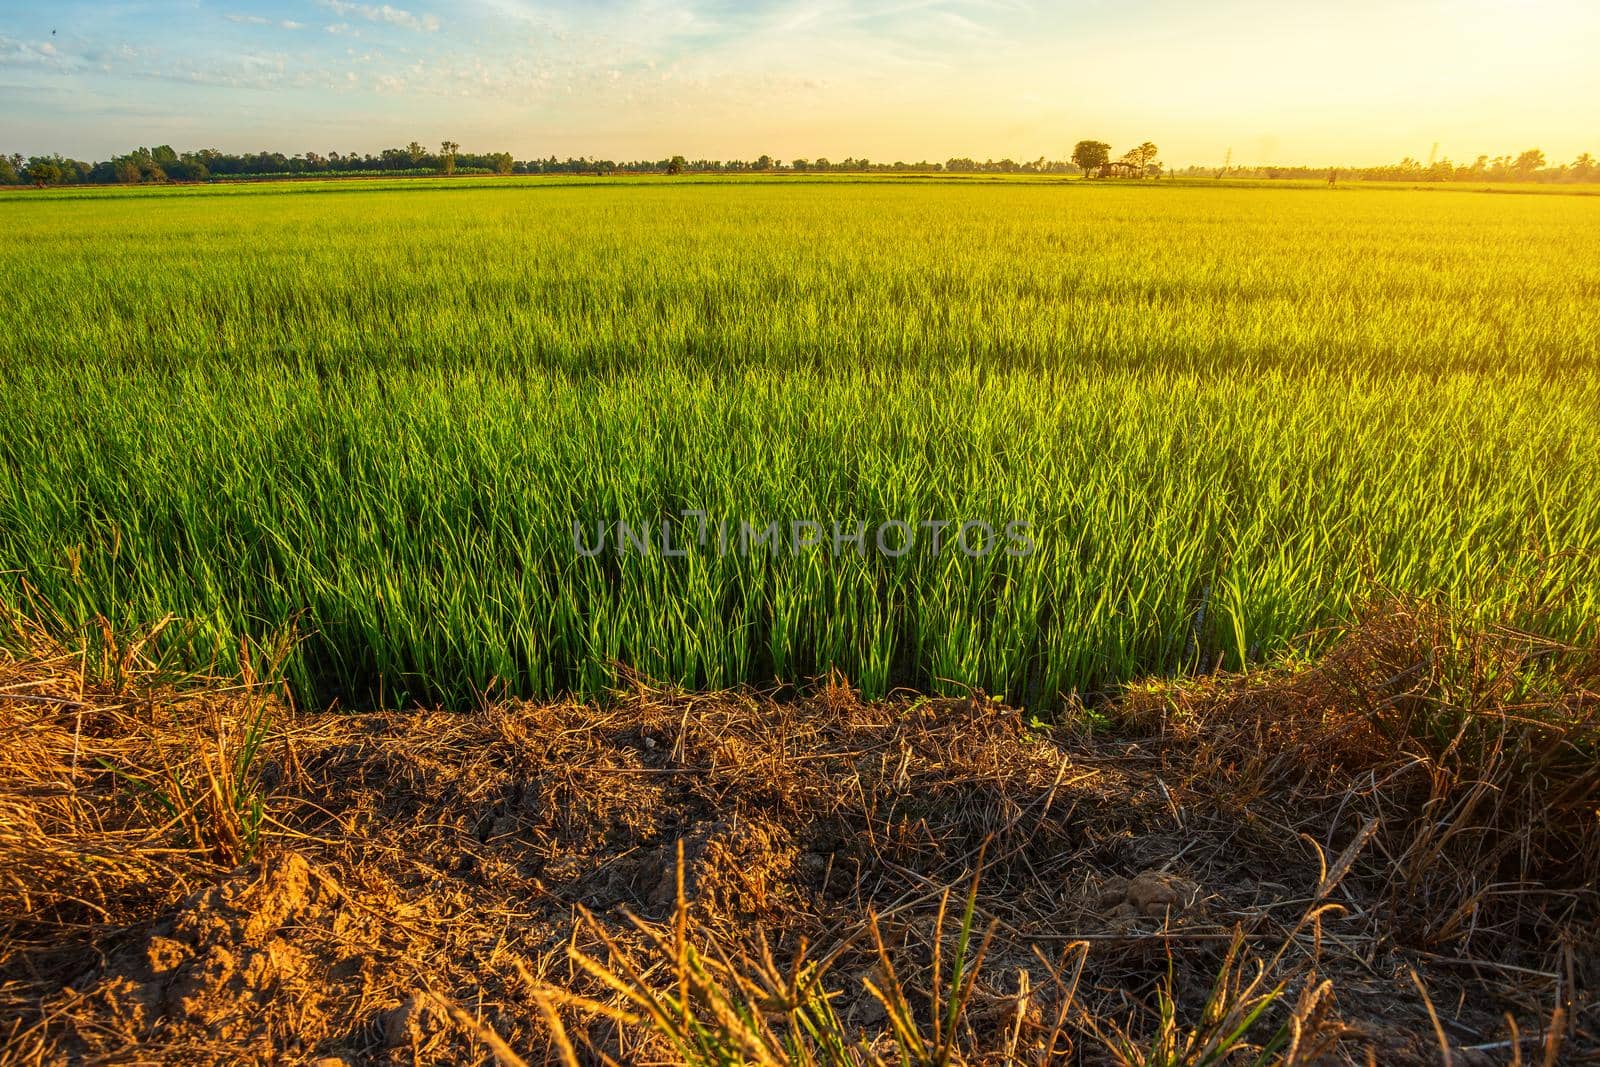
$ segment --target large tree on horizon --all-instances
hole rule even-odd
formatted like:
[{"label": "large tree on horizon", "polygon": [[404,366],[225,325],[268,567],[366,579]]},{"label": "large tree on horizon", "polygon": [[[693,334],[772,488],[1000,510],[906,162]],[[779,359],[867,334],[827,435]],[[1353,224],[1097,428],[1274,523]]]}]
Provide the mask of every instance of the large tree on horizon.
[{"label": "large tree on horizon", "polygon": [[1082,169],[1086,177],[1109,161],[1110,145],[1104,142],[1088,140],[1077,142],[1071,157],[1072,162]]}]

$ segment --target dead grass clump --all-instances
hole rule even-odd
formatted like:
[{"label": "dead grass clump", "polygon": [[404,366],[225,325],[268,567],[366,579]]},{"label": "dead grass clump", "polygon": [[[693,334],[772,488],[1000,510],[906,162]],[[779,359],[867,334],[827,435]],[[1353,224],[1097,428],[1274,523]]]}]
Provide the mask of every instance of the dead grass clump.
[{"label": "dead grass clump", "polygon": [[[248,684],[222,692],[201,684],[174,690],[150,671],[141,672],[138,646],[123,651],[110,669],[61,652],[24,630],[25,654],[0,654],[0,922],[10,975],[28,972],[45,984],[101,952],[104,934],[146,922],[251,855],[266,818],[262,773],[275,702]],[[0,1003],[27,996],[30,984],[4,986]]]},{"label": "dead grass clump", "polygon": [[1500,989],[1530,1012],[1538,1002],[1565,1015],[1569,1034],[1596,1009],[1591,995],[1600,971],[1600,659],[1594,648],[1567,648],[1503,626],[1468,623],[1428,602],[1392,602],[1369,612],[1309,667],[1139,690],[1118,707],[1118,721],[1143,733],[1168,782],[1182,788],[1185,804],[1240,821],[1258,835],[1306,835],[1332,853],[1361,837],[1370,843],[1352,864],[1345,900],[1361,899],[1367,937],[1375,944],[1392,943]]},{"label": "dead grass clump", "polygon": [[[1394,933],[1423,948],[1459,951],[1551,943],[1553,936],[1595,912],[1600,870],[1600,659],[1593,650],[1566,648],[1499,626],[1470,626],[1429,603],[1392,603],[1370,612],[1310,668],[1137,692],[1120,709],[1121,722],[1155,727],[1177,782],[1240,814],[1258,797],[1288,799],[1304,816],[1292,827],[1333,845],[1373,823],[1371,850],[1357,866],[1360,876],[1382,884]],[[1324,825],[1330,810],[1340,813],[1337,826]]]},{"label": "dead grass clump", "polygon": [[705,937],[691,916],[680,857],[674,918],[663,927],[633,918],[642,947],[612,937],[587,913],[584,920],[606,951],[603,959],[574,948],[571,958],[619,1000],[605,1003],[546,984],[535,994],[561,1061],[575,1067],[580,1057],[556,1006],[654,1032],[670,1050],[671,1062],[698,1065],[745,1063],[776,1067],[883,1067],[1090,1062],[1132,1067],[1191,1067],[1228,1063],[1295,1065],[1325,1062],[1354,1031],[1337,1019],[1331,982],[1318,980],[1302,960],[1288,976],[1280,965],[1303,927],[1316,928],[1325,908],[1311,908],[1272,960],[1263,959],[1249,948],[1243,931],[1235,928],[1202,1005],[1186,1020],[1169,977],[1155,988],[1154,1025],[1147,1011],[1134,1011],[1126,1022],[1107,1017],[1102,1005],[1080,1002],[1093,946],[1086,940],[1069,941],[1053,959],[1037,944],[1011,984],[984,970],[1000,924],[979,928],[980,875],[971,878],[956,916],[949,888],[940,894],[927,943],[931,960],[917,980],[906,974],[907,944],[890,945],[877,912],[869,911],[861,930],[875,959],[859,983],[874,1009],[874,1026],[853,1028],[839,1009],[852,999],[833,973],[852,946],[847,940],[823,958],[809,957],[803,940],[787,965],[778,965],[764,937],[753,948]]}]

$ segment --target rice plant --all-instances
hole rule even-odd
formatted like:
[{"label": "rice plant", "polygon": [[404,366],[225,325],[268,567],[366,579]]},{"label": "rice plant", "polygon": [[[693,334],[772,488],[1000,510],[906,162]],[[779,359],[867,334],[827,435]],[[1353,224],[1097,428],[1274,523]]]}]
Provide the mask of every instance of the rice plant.
[{"label": "rice plant", "polygon": [[[995,184],[527,184],[391,187],[361,183],[209,195],[0,199],[12,250],[0,270],[0,598],[68,633],[107,623],[128,632],[176,615],[161,652],[197,666],[238,669],[241,649],[295,641],[285,669],[305,702],[461,700],[495,686],[526,694],[605,691],[621,665],[688,687],[795,682],[840,669],[866,691],[982,689],[1042,708],[1140,676],[1246,665],[1344,617],[1377,586],[1489,611],[1531,603],[1530,628],[1579,638],[1600,619],[1600,309],[1600,202],[1593,198]],[[988,551],[962,551],[961,523],[985,523],[995,535]],[[1032,552],[1005,552],[1010,523],[1022,524]]]}]

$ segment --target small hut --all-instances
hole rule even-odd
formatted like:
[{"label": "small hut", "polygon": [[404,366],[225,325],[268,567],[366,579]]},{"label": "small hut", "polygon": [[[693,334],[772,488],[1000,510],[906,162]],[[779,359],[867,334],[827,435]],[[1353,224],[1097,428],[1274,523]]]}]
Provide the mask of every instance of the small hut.
[{"label": "small hut", "polygon": [[1098,168],[1097,177],[1102,178],[1138,178],[1143,176],[1144,167],[1139,164],[1123,160],[1105,162]]}]

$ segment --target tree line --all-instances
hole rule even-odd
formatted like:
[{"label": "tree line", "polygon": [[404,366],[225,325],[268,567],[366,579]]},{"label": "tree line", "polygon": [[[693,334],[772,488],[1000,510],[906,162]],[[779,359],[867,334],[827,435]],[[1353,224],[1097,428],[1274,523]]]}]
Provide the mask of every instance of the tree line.
[{"label": "tree line", "polygon": [[1444,158],[1424,162],[1408,157],[1395,164],[1361,167],[1237,166],[1228,161],[1218,168],[1191,166],[1175,173],[1188,177],[1208,176],[1271,179],[1320,179],[1324,177],[1372,181],[1447,182],[1511,182],[1578,183],[1600,182],[1600,163],[1588,152],[1581,153],[1572,163],[1551,163],[1541,149],[1531,148],[1515,155],[1479,156],[1469,164]]},{"label": "tree line", "polygon": [[1114,159],[1107,141],[1079,141],[1067,159],[1021,161],[957,157],[941,162],[875,162],[863,156],[834,161],[825,157],[782,160],[764,154],[752,160],[690,159],[682,155],[656,160],[617,161],[585,157],[516,159],[508,152],[464,153],[457,142],[445,141],[434,151],[417,142],[372,153],[329,151],[287,155],[277,152],[225,153],[213,148],[180,153],[166,144],[91,163],[56,155],[34,156],[0,155],[0,185],[127,184],[310,177],[550,174],[913,173],[1082,175],[1092,177],[1158,178],[1164,175],[1284,179],[1341,178],[1378,181],[1487,181],[1600,182],[1600,167],[1588,152],[1569,164],[1551,164],[1539,148],[1513,155],[1481,156],[1469,164],[1443,159],[1424,163],[1408,158],[1396,164],[1369,167],[1235,166],[1229,156],[1220,167],[1165,168],[1152,141],[1143,142]]},{"label": "tree line", "polygon": [[929,161],[884,163],[854,156],[835,161],[826,157],[780,160],[765,154],[751,160],[690,159],[681,155],[655,160],[623,161],[586,157],[515,159],[509,152],[463,153],[455,142],[445,142],[434,152],[414,141],[405,147],[388,148],[376,153],[307,152],[291,156],[276,152],[229,154],[212,148],[181,153],[166,145],[135,150],[109,160],[91,163],[57,155],[24,157],[20,154],[0,157],[0,184],[127,184],[321,176],[418,176],[436,174],[719,174],[776,172],[813,173],[972,173],[1071,174],[1079,172],[1069,161],[992,159],[953,158],[944,163]]},{"label": "tree line", "polygon": [[306,152],[292,157],[279,152],[225,153],[213,148],[180,153],[167,144],[152,148],[142,147],[105,161],[91,163],[56,155],[26,158],[17,153],[0,159],[0,184],[131,184],[172,181],[193,182],[220,179],[276,178],[302,176],[424,175],[433,174],[513,174],[515,161],[509,152],[463,153],[456,142],[446,141],[433,151],[416,142],[375,153]]}]

